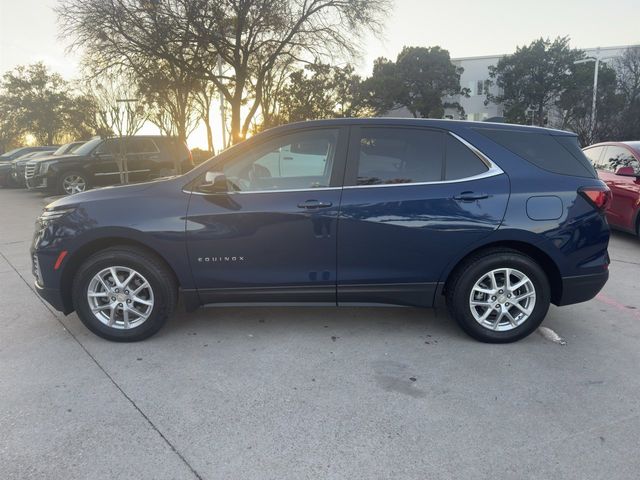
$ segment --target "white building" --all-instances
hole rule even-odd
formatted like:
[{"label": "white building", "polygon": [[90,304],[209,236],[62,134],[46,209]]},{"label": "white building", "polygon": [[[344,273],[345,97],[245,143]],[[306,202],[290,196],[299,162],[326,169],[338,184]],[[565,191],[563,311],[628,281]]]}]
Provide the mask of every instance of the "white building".
[{"label": "white building", "polygon": [[[468,120],[482,121],[494,117],[503,117],[503,107],[492,103],[485,105],[486,96],[484,92],[484,82],[490,79],[488,67],[496,64],[505,55],[493,55],[488,56],[455,58],[451,60],[455,65],[464,68],[460,83],[463,88],[469,88],[470,93],[468,98],[460,96],[449,97],[445,100],[460,103],[464,109]],[[629,46],[614,46],[608,47],[584,49],[587,57],[599,56],[602,62],[607,62],[621,56]],[[459,114],[456,110],[448,109],[444,115],[450,118],[459,118]],[[494,84],[490,91],[495,95],[499,94],[498,88]]]},{"label": "white building", "polygon": [[[484,56],[455,58],[451,60],[455,65],[464,69],[460,82],[462,88],[470,89],[469,97],[458,96],[446,97],[445,102],[457,102],[464,108],[466,120],[483,121],[491,118],[503,116],[503,106],[492,103],[485,105],[486,97],[484,90],[484,83],[490,79],[489,72],[489,67],[496,64],[504,55],[490,55]],[[609,62],[622,55],[629,46],[618,46],[584,49],[587,57],[599,56],[602,62]],[[386,115],[396,117],[411,117],[410,112],[405,108],[400,108],[391,111]],[[455,109],[446,109],[445,118],[460,119],[460,113]],[[494,84],[491,88],[491,93],[495,95],[499,93],[498,89]]]}]

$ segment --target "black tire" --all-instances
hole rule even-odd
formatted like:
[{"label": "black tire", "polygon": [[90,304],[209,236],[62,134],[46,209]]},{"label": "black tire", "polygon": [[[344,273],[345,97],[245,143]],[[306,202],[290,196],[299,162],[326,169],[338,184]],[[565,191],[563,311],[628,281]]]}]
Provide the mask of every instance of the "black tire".
[{"label": "black tire", "polygon": [[[534,259],[516,250],[502,248],[482,251],[465,260],[454,272],[447,283],[446,290],[447,307],[451,315],[466,333],[477,340],[488,343],[508,343],[517,341],[527,336],[536,330],[546,316],[550,303],[550,288],[548,279],[543,269]],[[520,271],[530,279],[535,291],[535,304],[529,317],[521,324],[509,330],[503,331],[496,331],[482,325],[475,319],[471,311],[470,298],[474,284],[487,273],[500,268],[511,268]]]},{"label": "black tire", "polygon": [[[67,171],[59,174],[57,182],[57,193],[61,195],[68,195],[72,193],[66,191],[65,186],[65,181],[70,177],[75,176],[81,178],[84,183],[85,187],[82,191],[86,191],[91,187],[86,174],[82,172],[78,171]],[[74,193],[79,193],[78,191]]]},{"label": "black tire", "polygon": [[[85,326],[94,333],[106,339],[121,342],[130,342],[143,340],[153,335],[162,328],[170,314],[174,311],[177,300],[177,285],[172,273],[160,258],[155,255],[140,248],[123,246],[105,249],[91,256],[80,266],[74,277],[72,288],[73,305],[78,316]],[[139,325],[128,329],[119,329],[111,327],[101,322],[92,312],[87,297],[88,289],[92,278],[99,272],[106,268],[116,266],[131,268],[145,277],[153,292],[154,304],[147,319]]]}]

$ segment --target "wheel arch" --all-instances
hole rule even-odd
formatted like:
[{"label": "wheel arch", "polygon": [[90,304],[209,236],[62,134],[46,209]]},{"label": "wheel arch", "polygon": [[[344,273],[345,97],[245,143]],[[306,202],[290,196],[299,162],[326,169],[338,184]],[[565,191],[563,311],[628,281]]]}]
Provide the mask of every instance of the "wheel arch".
[{"label": "wheel arch", "polygon": [[181,286],[180,279],[175,270],[165,258],[156,250],[144,243],[135,239],[114,236],[99,238],[88,242],[73,252],[66,261],[64,269],[61,275],[60,285],[60,289],[65,315],[74,311],[72,297],[72,285],[75,274],[80,266],[87,258],[96,253],[107,248],[122,246],[126,246],[135,247],[153,255],[161,261],[173,277],[178,288]]},{"label": "wheel arch", "polygon": [[550,256],[541,249],[533,244],[521,241],[502,240],[486,244],[478,247],[468,252],[461,258],[457,260],[449,270],[441,292],[441,294],[445,294],[449,280],[453,277],[456,270],[460,268],[469,257],[477,255],[481,252],[503,248],[508,248],[524,254],[530,257],[539,264],[545,273],[549,282],[551,289],[551,300],[555,305],[562,297],[562,279],[559,268]]}]

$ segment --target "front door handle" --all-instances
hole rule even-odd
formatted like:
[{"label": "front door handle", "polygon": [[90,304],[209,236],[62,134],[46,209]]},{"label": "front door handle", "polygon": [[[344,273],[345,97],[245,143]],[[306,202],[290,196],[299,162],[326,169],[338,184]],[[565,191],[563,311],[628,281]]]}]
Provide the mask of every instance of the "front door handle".
[{"label": "front door handle", "polygon": [[299,208],[312,210],[314,209],[327,208],[332,206],[332,202],[323,202],[316,200],[307,200],[307,201],[297,204]]},{"label": "front door handle", "polygon": [[455,200],[466,202],[470,202],[488,198],[490,196],[485,193],[478,193],[470,191],[465,191],[452,198]]}]

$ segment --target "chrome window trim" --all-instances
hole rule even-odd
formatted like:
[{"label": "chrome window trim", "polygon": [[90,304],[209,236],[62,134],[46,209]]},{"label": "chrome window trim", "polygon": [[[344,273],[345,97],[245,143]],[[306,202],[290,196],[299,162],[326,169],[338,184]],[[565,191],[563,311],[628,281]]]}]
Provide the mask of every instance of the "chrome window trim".
[{"label": "chrome window trim", "polygon": [[[318,187],[316,188],[286,189],[274,190],[243,191],[237,191],[225,192],[219,193],[226,195],[235,195],[254,194],[277,193],[300,192],[332,191],[340,190],[344,187]],[[188,190],[184,189],[183,192],[192,194],[209,196],[215,194],[200,192],[196,190]]]},{"label": "chrome window trim", "polygon": [[[371,185],[351,185],[339,187],[326,187],[295,189],[267,190],[226,192],[223,194],[254,194],[275,193],[298,192],[331,191],[331,190],[391,187],[404,187],[447,184],[460,183],[478,180],[504,174],[503,170],[485,154],[473,145],[453,132],[447,130],[447,133],[459,141],[470,150],[487,166],[488,170],[480,174],[469,177],[451,180],[441,180],[437,181]],[[213,194],[200,192],[194,189],[191,190],[183,189],[183,193],[188,193],[207,196]]]},{"label": "chrome window trim", "polygon": [[503,174],[505,172],[487,156],[469,142],[452,132],[446,132],[460,142],[470,150],[487,166],[488,170],[480,174],[469,177],[451,180],[445,180],[422,182],[416,182],[392,184],[364,185],[351,185],[342,187],[345,189],[376,188],[381,187],[402,187],[445,184],[468,182],[491,177]]},{"label": "chrome window trim", "polygon": [[130,170],[119,172],[121,171],[113,172],[104,172],[96,173],[93,175],[97,176],[116,175],[118,175],[128,173],[142,173],[152,171],[149,169],[144,169],[140,170]]}]

